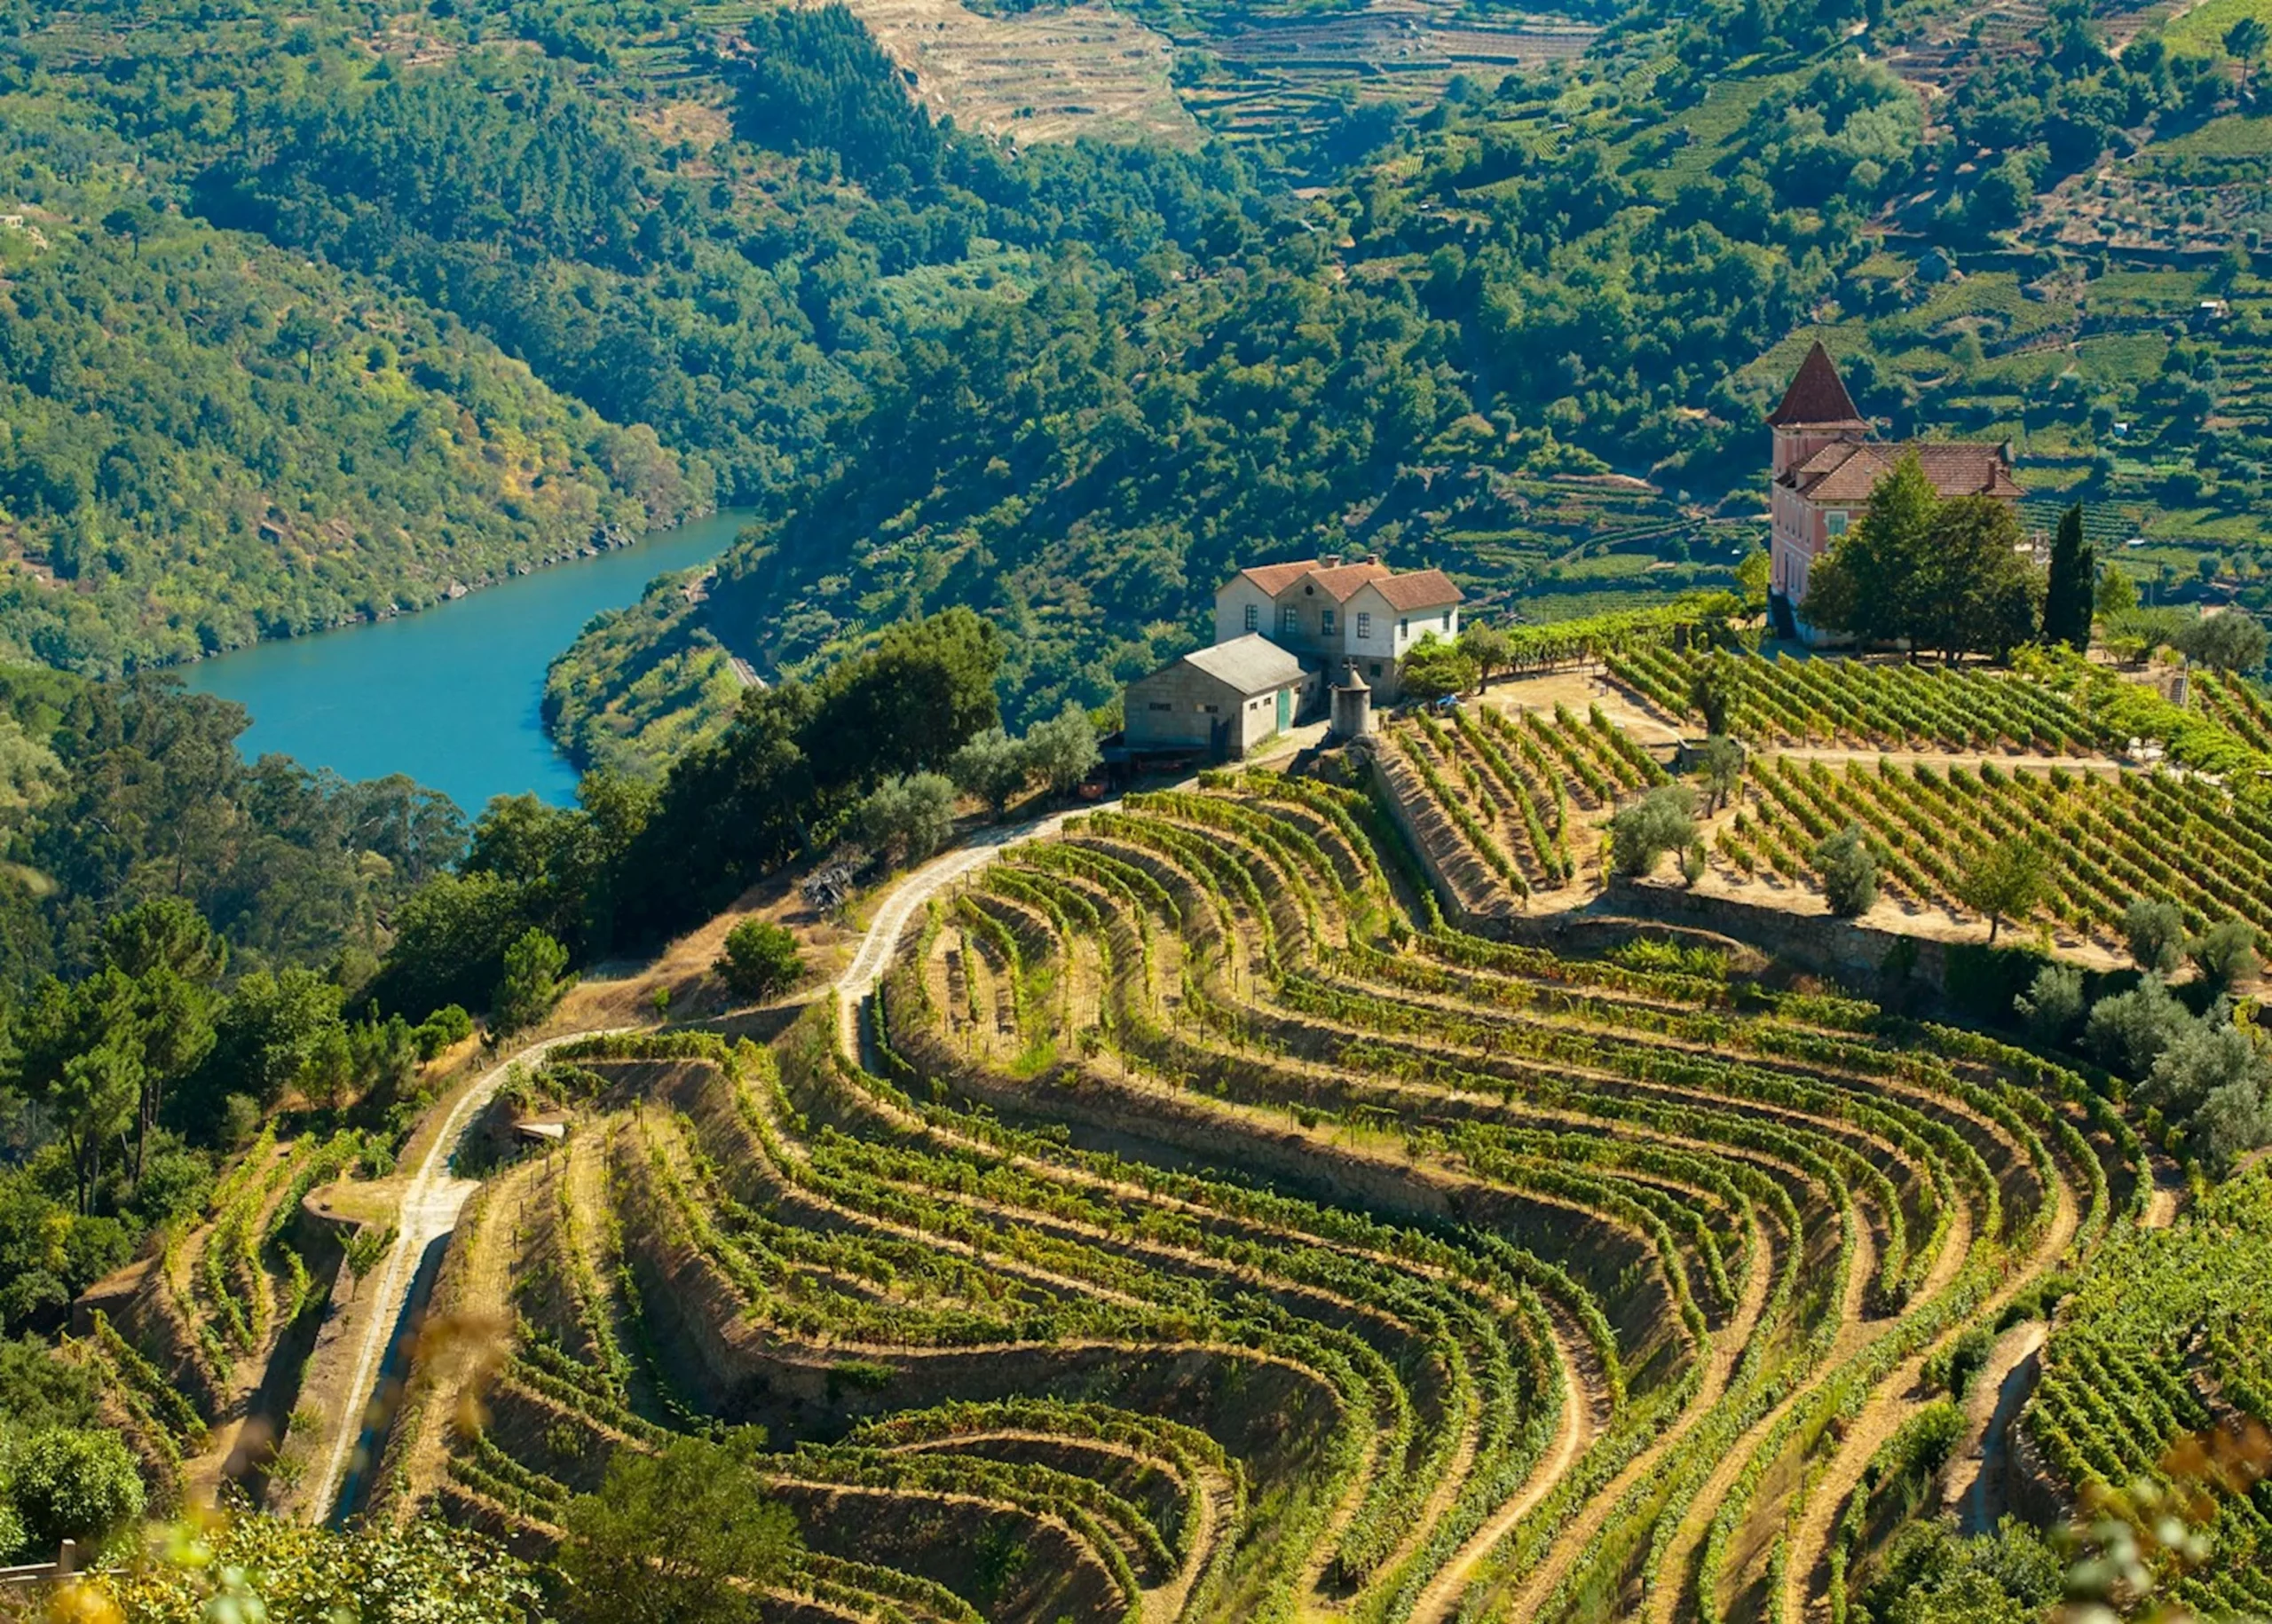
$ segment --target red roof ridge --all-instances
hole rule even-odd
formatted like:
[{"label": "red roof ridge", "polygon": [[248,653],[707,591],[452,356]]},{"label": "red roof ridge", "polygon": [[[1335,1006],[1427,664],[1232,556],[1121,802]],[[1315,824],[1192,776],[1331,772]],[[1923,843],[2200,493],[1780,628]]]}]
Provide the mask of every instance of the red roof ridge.
[{"label": "red roof ridge", "polygon": [[1384,577],[1370,583],[1391,606],[1401,611],[1453,604],[1464,601],[1463,591],[1440,569],[1431,569]]}]

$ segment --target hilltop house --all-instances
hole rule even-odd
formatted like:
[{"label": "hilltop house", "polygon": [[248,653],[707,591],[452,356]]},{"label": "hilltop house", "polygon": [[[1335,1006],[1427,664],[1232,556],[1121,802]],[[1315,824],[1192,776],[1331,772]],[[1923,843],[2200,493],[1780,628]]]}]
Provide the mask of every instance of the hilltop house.
[{"label": "hilltop house", "polygon": [[1345,563],[1337,556],[1251,567],[1241,571],[1216,594],[1215,632],[1218,645],[1258,635],[1296,658],[1321,682],[1339,674],[1352,661],[1378,702],[1392,703],[1401,696],[1396,660],[1430,631],[1447,640],[1457,636],[1463,591],[1440,570],[1393,572],[1375,554],[1358,563]]},{"label": "hilltop house", "polygon": [[2012,477],[2009,445],[1982,442],[1887,442],[1872,438],[1826,349],[1818,341],[1811,347],[1783,399],[1767,419],[1772,436],[1771,615],[1777,635],[1819,643],[1823,635],[1799,619],[1810,565],[1866,509],[1874,488],[1905,454],[1914,453],[1940,496],[1985,495],[2016,504],[2024,493]]}]

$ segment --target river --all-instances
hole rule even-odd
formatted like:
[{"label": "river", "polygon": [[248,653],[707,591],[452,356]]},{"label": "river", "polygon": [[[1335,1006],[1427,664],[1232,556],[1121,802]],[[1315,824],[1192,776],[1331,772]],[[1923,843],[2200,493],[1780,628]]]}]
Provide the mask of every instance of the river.
[{"label": "river", "polygon": [[532,792],[556,805],[573,802],[577,773],[543,731],[540,708],[546,668],[596,612],[634,603],[653,576],[704,564],[722,553],[750,515],[730,508],[651,536],[638,545],[533,571],[418,613],[264,643],[209,658],[184,669],[189,688],[241,703],[253,720],[240,745],[248,758],[275,752],[357,780],[398,772],[449,794],[472,816],[496,795]]}]

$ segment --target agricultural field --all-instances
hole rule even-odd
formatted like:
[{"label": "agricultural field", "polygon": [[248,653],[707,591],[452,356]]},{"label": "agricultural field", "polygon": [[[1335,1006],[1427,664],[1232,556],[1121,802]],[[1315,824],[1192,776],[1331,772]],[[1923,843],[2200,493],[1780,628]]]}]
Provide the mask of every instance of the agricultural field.
[{"label": "agricultural field", "polygon": [[[1384,778],[1466,914],[1486,919],[1582,903],[1599,888],[1610,816],[1668,779],[1674,740],[1702,733],[1692,704],[1699,679],[1708,672],[1724,691],[1726,731],[1747,751],[1741,773],[1701,821],[1703,885],[1778,905],[1821,896],[1816,847],[1849,825],[1860,828],[1876,856],[1885,899],[1873,918],[1889,928],[1942,935],[1977,921],[1961,898],[1963,874],[1983,852],[2017,838],[2039,843],[2047,862],[2042,900],[2019,923],[2066,947],[2120,954],[2125,913],[2142,896],[2173,902],[2194,933],[2226,920],[2272,918],[2272,816],[2246,768],[2220,777],[2154,763],[2166,747],[2204,760],[2261,762],[2272,740],[2272,697],[2251,682],[2195,672],[2186,708],[2155,699],[2153,689],[2116,682],[2112,698],[2006,673],[1829,658],[1695,657],[1651,639],[1662,629],[1638,623],[1604,653],[1602,696],[1579,715],[1569,683],[1518,684],[1444,714],[1410,713],[1387,724],[1378,750]],[[2173,728],[2174,743],[2131,731],[2142,716]]]},{"label": "agricultural field", "polygon": [[235,1159],[215,1187],[201,1220],[167,1229],[162,1248],[92,1288],[75,1305],[83,1335],[67,1343],[63,1356],[91,1369],[105,1396],[106,1415],[141,1457],[159,1506],[208,1502],[231,1483],[258,1502],[289,1503],[308,1468],[309,1445],[296,1434],[294,1395],[339,1269],[339,1247],[311,1232],[301,1209],[310,1193],[383,1161],[383,1146],[356,1130],[301,1132],[280,1139],[272,1122]]},{"label": "agricultural field", "polygon": [[[1631,941],[1587,958],[1482,942],[1437,926],[1373,800],[1325,783],[1255,772],[1086,815],[1000,860],[917,918],[875,1002],[868,1068],[845,1057],[837,1010],[819,1005],[770,1050],[698,1036],[596,1038],[555,1051],[536,1085],[576,1110],[569,1144],[493,1179],[438,1289],[452,1315],[509,1324],[474,1425],[448,1378],[414,1389],[381,1476],[390,1507],[437,1499],[455,1518],[541,1544],[611,1457],[723,1419],[767,1428],[766,1480],[797,1518],[808,1548],[783,1596],[952,1620],[1286,1617],[1321,1608],[1368,1619],[1798,1616],[1864,1581],[1872,1463],[1930,1401],[1926,1364],[1973,1324],[2034,1318],[2046,1272],[2087,1257],[2148,1199],[2139,1141],[2081,1076],[1984,1038],[1932,1029],[1887,1038],[1866,1004],[1769,987],[1728,951]],[[1562,745],[1612,771],[1589,738]]]},{"label": "agricultural field", "polygon": [[[2208,1617],[2260,1605],[2261,1504],[2230,1493],[2265,1384],[2260,1307],[2210,1289],[2216,1247],[2244,1279],[2263,1244],[2262,1172],[2213,1185],[2187,1118],[2070,1049],[1940,1023],[1913,985],[1883,1009],[1807,961],[1813,841],[1860,822],[1881,849],[1889,926],[1974,940],[1913,916],[1951,905],[1964,852],[2024,829],[2057,848],[2044,926],[2087,965],[2130,896],[2168,895],[2200,926],[2272,911],[2272,824],[2205,774],[2129,769],[2103,752],[2104,706],[2036,677],[1695,651],[1696,619],[1657,611],[1522,633],[1511,656],[1526,674],[1461,706],[1400,712],[1368,744],[1289,769],[1226,770],[997,832],[856,903],[859,934],[813,936],[843,975],[830,989],[722,1003],[697,983],[728,931],[712,918],[639,974],[571,992],[517,1057],[464,1050],[396,1155],[365,1133],[264,1131],[223,1167],[202,1215],[81,1300],[59,1354],[98,1375],[109,1418],[177,1505],[231,1482],[271,1513],[324,1521],[335,1484],[371,1526],[454,1525],[569,1574],[620,1462],[721,1439],[797,1536],[761,1583],[768,1616],[1038,1624],[1345,1617],[1367,1621],[1880,1619],[1937,1504],[1967,1533],[2059,1524],[2110,1494],[2172,1495],[2215,1542],[2166,1575]],[[1790,916],[1744,938],[1648,921],[1600,877],[1605,825],[1669,783],[1700,674],[1753,753],[1704,828],[1715,846],[1699,889]],[[406,1300],[419,1305],[411,1380],[346,1475],[364,1392]],[[466,1204],[426,1300],[411,1281],[438,1168]],[[2272,714],[2253,688],[2197,682],[2187,714],[2229,737]],[[403,1221],[399,1268],[364,1244]]]}]

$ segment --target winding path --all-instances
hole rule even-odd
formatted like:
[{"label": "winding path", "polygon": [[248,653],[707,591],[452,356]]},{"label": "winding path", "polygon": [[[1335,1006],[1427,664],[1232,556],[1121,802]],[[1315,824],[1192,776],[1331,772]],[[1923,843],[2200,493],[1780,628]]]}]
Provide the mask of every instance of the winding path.
[{"label": "winding path", "polygon": [[[321,1474],[309,1503],[318,1518],[329,1518],[341,1493],[354,1447],[365,1431],[387,1348],[408,1304],[421,1260],[432,1242],[451,1233],[479,1181],[454,1176],[451,1163],[467,1131],[516,1066],[532,1063],[560,1045],[631,1028],[594,1028],[554,1035],[500,1061],[457,1095],[402,1194],[396,1218],[397,1238],[358,1305],[362,1321],[356,1332],[352,1376],[343,1391],[350,1399],[330,1421],[330,1438],[321,1455]],[[849,964],[833,984],[845,1052],[858,1054],[859,1006],[881,978],[910,920],[940,891],[978,870],[1016,844],[1052,832],[1074,813],[1069,811],[982,832],[903,877],[881,901]]]},{"label": "winding path", "polygon": [[384,1352],[408,1303],[421,1258],[431,1242],[454,1231],[460,1213],[480,1181],[457,1177],[451,1170],[452,1160],[471,1123],[494,1096],[514,1066],[534,1061],[557,1045],[595,1033],[577,1032],[556,1036],[528,1046],[493,1067],[457,1096],[404,1191],[396,1218],[396,1238],[375,1279],[356,1343],[353,1375],[344,1391],[359,1400],[343,1407],[330,1423],[332,1436],[322,1457],[322,1475],[309,1503],[319,1518],[328,1518],[341,1492],[352,1448],[363,1432]]}]

